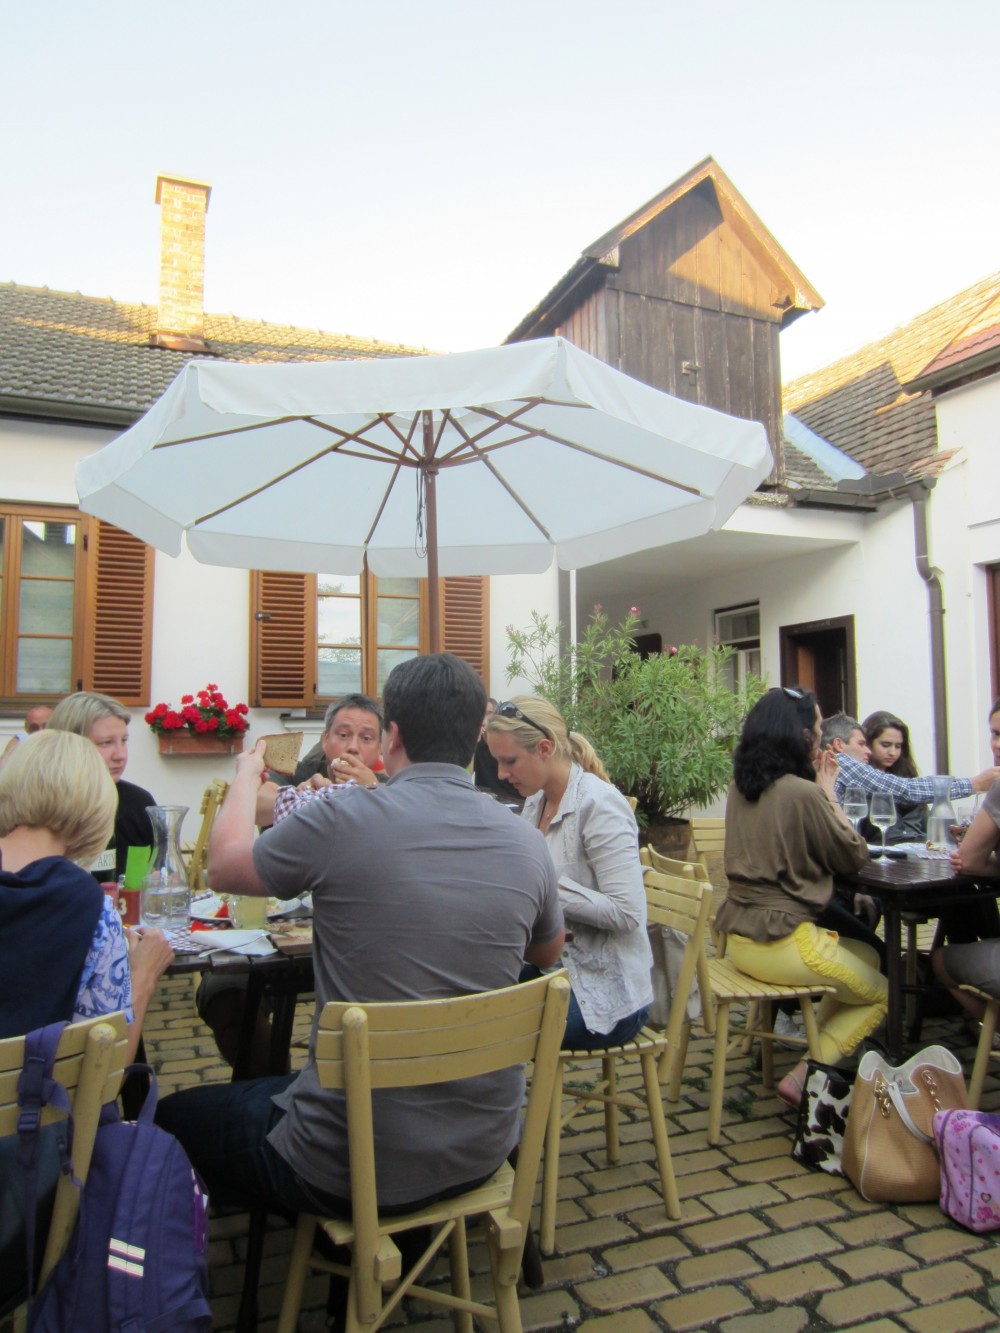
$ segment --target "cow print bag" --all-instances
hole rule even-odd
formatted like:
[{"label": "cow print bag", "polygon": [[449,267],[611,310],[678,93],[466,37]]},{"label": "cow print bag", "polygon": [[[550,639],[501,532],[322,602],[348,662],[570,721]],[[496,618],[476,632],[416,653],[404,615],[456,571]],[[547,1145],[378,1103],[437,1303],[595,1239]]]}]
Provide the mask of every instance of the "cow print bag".
[{"label": "cow print bag", "polygon": [[843,1175],[841,1155],[855,1072],[809,1059],[803,1095],[799,1110],[792,1156],[809,1167],[835,1175]]}]

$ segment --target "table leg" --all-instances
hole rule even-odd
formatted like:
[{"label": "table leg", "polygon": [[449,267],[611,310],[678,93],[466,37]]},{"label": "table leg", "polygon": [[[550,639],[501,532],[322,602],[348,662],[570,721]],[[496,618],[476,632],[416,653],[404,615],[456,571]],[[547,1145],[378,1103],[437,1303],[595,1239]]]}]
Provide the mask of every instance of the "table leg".
[{"label": "table leg", "polygon": [[883,902],[888,999],[888,1008],[886,1024],[886,1045],[891,1059],[895,1064],[900,1061],[902,1052],[903,1008],[901,944],[901,913],[887,894]]}]

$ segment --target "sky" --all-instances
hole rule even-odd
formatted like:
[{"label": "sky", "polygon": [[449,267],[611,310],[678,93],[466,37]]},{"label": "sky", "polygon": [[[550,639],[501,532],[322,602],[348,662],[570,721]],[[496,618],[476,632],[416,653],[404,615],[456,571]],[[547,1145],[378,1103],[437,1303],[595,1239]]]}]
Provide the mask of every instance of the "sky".
[{"label": "sky", "polygon": [[615,5],[583,0],[203,0],[200,5],[149,5],[119,0],[23,0],[4,9],[5,69],[0,91],[3,187],[0,191],[0,280],[150,303],[157,302],[159,225],[154,183],[159,172],[208,181],[205,309],[442,350],[497,345],[594,240],[711,154],[827,304],[781,334],[783,374],[787,381],[873,339],[1000,268],[1000,184],[995,56],[1000,39],[1000,5],[991,0],[699,0],[619,0]]}]

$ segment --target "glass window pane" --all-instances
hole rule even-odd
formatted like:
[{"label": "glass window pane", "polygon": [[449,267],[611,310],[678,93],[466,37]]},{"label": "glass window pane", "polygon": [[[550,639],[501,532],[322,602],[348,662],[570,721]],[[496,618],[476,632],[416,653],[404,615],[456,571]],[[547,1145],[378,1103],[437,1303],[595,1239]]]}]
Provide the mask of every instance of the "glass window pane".
[{"label": "glass window pane", "polygon": [[72,644],[70,640],[48,639],[21,639],[18,644],[16,687],[17,693],[34,695],[49,694],[64,694],[72,691],[71,672]]},{"label": "glass window pane", "polygon": [[378,643],[405,644],[419,645],[419,602],[415,600],[404,600],[378,596],[377,633]]},{"label": "glass window pane", "polygon": [[20,634],[72,634],[74,586],[72,582],[60,582],[40,579],[22,581],[20,591],[19,630]]},{"label": "glass window pane", "polygon": [[320,573],[317,577],[317,589],[319,593],[334,593],[360,595],[360,576],[340,576]]},{"label": "glass window pane", "polygon": [[22,529],[21,573],[72,578],[74,574],[76,554],[75,546],[76,528],[74,524],[24,521]]},{"label": "glass window pane", "polygon": [[393,667],[418,655],[416,651],[400,649],[379,649],[377,653],[377,669],[376,692],[380,697],[383,692],[386,680]]},{"label": "glass window pane", "polygon": [[318,630],[320,643],[360,643],[361,635],[361,611],[359,599],[326,598],[318,599]]},{"label": "glass window pane", "polygon": [[361,692],[361,648],[321,648],[319,652],[318,673],[318,692],[321,697],[338,697],[347,693]]},{"label": "glass window pane", "polygon": [[378,582],[378,590],[379,594],[419,597],[419,578],[387,578],[379,577]]}]

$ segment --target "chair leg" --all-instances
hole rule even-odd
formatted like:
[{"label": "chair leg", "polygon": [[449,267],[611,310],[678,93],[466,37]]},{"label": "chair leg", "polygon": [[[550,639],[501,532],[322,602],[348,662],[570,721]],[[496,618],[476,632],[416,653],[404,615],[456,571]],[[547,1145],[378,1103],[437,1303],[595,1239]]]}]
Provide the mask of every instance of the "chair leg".
[{"label": "chair leg", "polygon": [[[449,1238],[449,1246],[452,1293],[461,1299],[469,1300],[471,1296],[467,1239],[464,1217],[458,1217]],[[455,1333],[474,1333],[472,1314],[468,1311],[454,1310],[452,1315]]]},{"label": "chair leg", "polygon": [[617,1071],[615,1055],[607,1055],[602,1058],[602,1069],[605,1086],[604,1116],[605,1124],[606,1153],[609,1164],[616,1164],[620,1159],[620,1147],[617,1096]]},{"label": "chair leg", "polygon": [[983,1016],[981,1032],[968,1092],[970,1110],[978,1110],[991,1054],[1000,1006],[1000,1002],[993,1002],[988,1004]]},{"label": "chair leg", "polygon": [[656,1064],[656,1057],[651,1053],[640,1057],[650,1126],[656,1153],[656,1157],[667,1216],[674,1220],[681,1217],[681,1209],[671,1155]]},{"label": "chair leg", "polygon": [[[673,1049],[669,1048],[660,1064],[660,1076],[666,1087],[665,1098],[675,1104],[679,1098],[683,1072],[685,1067],[691,1027],[690,1022],[685,1022],[681,1027],[677,1044]],[[666,1065],[666,1075],[664,1078],[664,1065]]]},{"label": "chair leg", "polygon": [[499,1327],[499,1333],[523,1333],[523,1329],[516,1283],[507,1283],[500,1278],[500,1258],[496,1239],[487,1227],[487,1237],[496,1308],[496,1316]]},{"label": "chair leg", "polygon": [[707,1139],[708,1143],[713,1145],[718,1143],[721,1135],[721,1121],[727,1057],[730,1000],[717,1000],[716,1019],[716,1033],[714,1046],[710,1093],[709,1120]]},{"label": "chair leg", "polygon": [[316,1225],[315,1217],[308,1215],[300,1215],[296,1227],[294,1242],[285,1283],[285,1288],[276,1333],[295,1333],[301,1306]]},{"label": "chair leg", "polygon": [[[774,1043],[772,1037],[764,1036],[760,1040],[762,1085],[766,1090],[774,1087]],[[774,1019],[774,1007],[771,1001],[766,1000],[760,1002],[760,1024],[762,1031],[773,1035]]]},{"label": "chair leg", "polygon": [[562,1060],[558,1060],[546,1130],[544,1156],[539,1247],[543,1255],[552,1255],[555,1247],[555,1219],[558,1197],[559,1158],[560,1152],[563,1069]]}]

